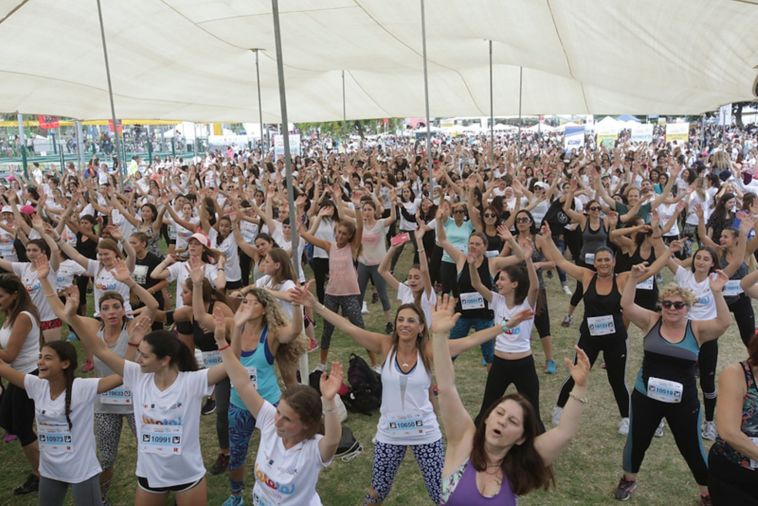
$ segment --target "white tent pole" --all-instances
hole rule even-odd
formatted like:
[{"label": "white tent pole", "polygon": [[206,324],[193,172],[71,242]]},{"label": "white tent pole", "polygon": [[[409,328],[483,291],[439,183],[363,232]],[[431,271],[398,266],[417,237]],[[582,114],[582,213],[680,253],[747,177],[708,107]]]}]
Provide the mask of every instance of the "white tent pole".
[{"label": "white tent pole", "polygon": [[345,77],[345,73],[343,69],[341,73],[342,89],[342,117],[343,123],[346,122],[346,96]]},{"label": "white tent pole", "polygon": [[426,40],[425,17],[425,4],[424,0],[420,0],[421,12],[422,38],[423,62],[424,87],[425,109],[426,135],[427,167],[428,170],[430,198],[434,201],[434,185],[431,144],[430,114],[429,109],[428,71],[427,68],[427,49]]},{"label": "white tent pole", "polygon": [[26,144],[24,128],[24,121],[22,113],[18,112],[17,117],[19,136],[19,144],[22,160],[22,166],[25,179],[28,179],[28,164],[26,148]]},{"label": "white tent pole", "polygon": [[520,151],[521,143],[521,138],[522,116],[522,96],[523,74],[523,67],[520,67],[519,78],[519,114],[518,137],[518,146]]},{"label": "white tent pole", "polygon": [[125,167],[123,161],[119,160],[121,157],[121,145],[116,117],[109,63],[103,20],[100,0],[96,0],[97,6],[103,51],[110,103],[111,113],[113,123],[116,159],[118,162],[120,171],[122,175],[125,175]]},{"label": "white tent pole", "polygon": [[[297,218],[294,200],[293,175],[289,139],[285,86],[279,15],[278,0],[272,0],[272,6],[275,38],[279,93],[280,97],[281,117],[282,125],[280,130],[283,136],[286,176],[286,182],[289,205],[293,262],[298,279],[301,271],[301,264],[298,255],[298,245]],[[305,352],[299,359],[299,368],[302,384],[308,384],[308,356]]]},{"label": "white tent pole", "polygon": [[493,51],[492,40],[489,40],[489,81],[490,103],[490,168],[494,170],[494,106],[493,83]]},{"label": "white tent pole", "polygon": [[[260,139],[261,161],[264,157],[263,147],[264,137],[264,128],[262,116],[262,110],[261,89],[260,82],[259,59],[259,49],[254,49],[256,60],[255,59],[256,69],[256,74],[257,94],[259,114],[260,135]],[[266,146],[267,150],[269,144],[267,141]]]},{"label": "white tent pole", "polygon": [[84,166],[84,147],[82,144],[83,140],[82,127],[80,120],[76,120],[75,123],[76,140],[77,146],[77,152],[79,164],[78,170],[82,170]]}]

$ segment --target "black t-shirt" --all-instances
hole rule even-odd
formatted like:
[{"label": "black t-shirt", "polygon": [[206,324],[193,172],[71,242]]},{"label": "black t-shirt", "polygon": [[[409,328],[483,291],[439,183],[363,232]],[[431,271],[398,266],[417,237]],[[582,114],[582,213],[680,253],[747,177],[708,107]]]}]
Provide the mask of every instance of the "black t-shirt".
[{"label": "black t-shirt", "polygon": [[[161,281],[154,279],[149,276],[163,259],[159,256],[148,251],[144,258],[141,259],[137,258],[135,268],[133,275],[134,280],[141,286],[147,289],[149,289]],[[164,303],[162,293],[159,291],[152,295],[158,300],[160,308],[164,308]]]}]

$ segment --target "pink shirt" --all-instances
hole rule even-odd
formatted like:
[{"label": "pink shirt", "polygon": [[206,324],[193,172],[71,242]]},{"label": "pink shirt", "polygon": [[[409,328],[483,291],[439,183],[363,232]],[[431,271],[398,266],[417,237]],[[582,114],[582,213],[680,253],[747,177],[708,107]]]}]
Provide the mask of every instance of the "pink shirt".
[{"label": "pink shirt", "polygon": [[329,280],[325,290],[326,294],[337,296],[360,295],[360,291],[358,283],[357,274],[354,264],[353,258],[352,243],[347,243],[343,248],[338,248],[336,243],[332,241],[329,256]]}]

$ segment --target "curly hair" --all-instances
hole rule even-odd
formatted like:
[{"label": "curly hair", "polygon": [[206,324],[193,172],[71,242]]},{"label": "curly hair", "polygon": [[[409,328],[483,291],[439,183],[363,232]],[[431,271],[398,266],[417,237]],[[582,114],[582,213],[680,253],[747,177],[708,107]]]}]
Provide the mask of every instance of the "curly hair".
[{"label": "curly hair", "polygon": [[684,288],[673,282],[671,282],[661,289],[659,295],[659,301],[662,301],[671,296],[676,296],[681,297],[686,304],[691,307],[695,303],[696,298],[693,292],[688,289]]}]

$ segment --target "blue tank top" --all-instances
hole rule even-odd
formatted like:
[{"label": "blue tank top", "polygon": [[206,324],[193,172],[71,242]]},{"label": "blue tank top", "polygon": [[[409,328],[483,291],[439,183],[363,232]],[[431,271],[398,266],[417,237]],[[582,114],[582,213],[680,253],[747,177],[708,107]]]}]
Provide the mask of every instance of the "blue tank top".
[{"label": "blue tank top", "polygon": [[[250,372],[251,380],[254,378],[257,391],[265,400],[274,405],[277,405],[281,396],[281,391],[278,384],[274,368],[274,357],[270,350],[267,340],[268,332],[268,326],[264,325],[260,337],[259,342],[255,349],[246,351],[242,349],[240,360],[243,366]],[[244,403],[237,392],[236,388],[232,387],[230,395],[230,402],[236,407],[242,409],[247,409]]]}]

